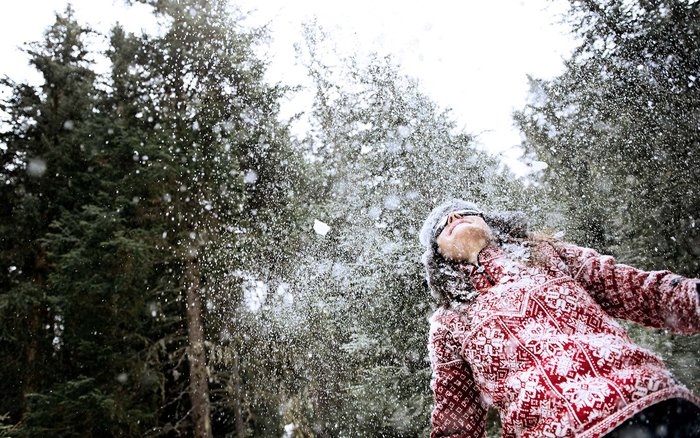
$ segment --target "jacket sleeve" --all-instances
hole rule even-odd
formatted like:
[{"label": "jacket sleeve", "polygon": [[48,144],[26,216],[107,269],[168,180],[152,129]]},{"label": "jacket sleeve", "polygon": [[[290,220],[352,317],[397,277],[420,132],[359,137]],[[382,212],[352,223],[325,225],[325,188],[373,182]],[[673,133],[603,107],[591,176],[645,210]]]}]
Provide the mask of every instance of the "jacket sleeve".
[{"label": "jacket sleeve", "polygon": [[664,328],[680,333],[700,333],[700,280],[685,278],[668,271],[643,271],[624,264],[618,264],[613,257],[599,254],[594,250],[558,241],[554,247],[567,266],[573,278],[582,285],[607,313],[614,317],[630,320],[649,327]]},{"label": "jacket sleeve", "polygon": [[434,406],[431,417],[432,430],[430,437],[473,438],[483,438],[485,434],[485,424],[486,410],[482,404],[481,396],[477,388],[469,366],[459,355],[459,346],[445,327],[433,327],[430,332],[429,349],[432,371],[431,387],[434,395]]}]

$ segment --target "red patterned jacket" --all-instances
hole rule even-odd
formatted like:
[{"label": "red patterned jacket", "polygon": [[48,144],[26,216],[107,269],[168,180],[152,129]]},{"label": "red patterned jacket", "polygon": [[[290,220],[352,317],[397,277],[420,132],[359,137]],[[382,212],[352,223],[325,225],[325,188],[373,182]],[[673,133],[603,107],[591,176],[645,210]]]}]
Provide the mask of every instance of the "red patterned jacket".
[{"label": "red patterned jacket", "polygon": [[682,397],[700,405],[700,400],[675,380],[658,357],[649,351],[635,345],[613,317],[627,319],[650,327],[666,327],[675,332],[688,333],[700,331],[700,312],[697,279],[686,279],[667,271],[644,272],[616,262],[612,257],[600,255],[591,249],[557,242],[537,244],[538,263],[527,267],[515,251],[489,246],[480,253],[480,261],[495,283],[492,287],[484,274],[472,272],[471,280],[480,293],[471,303],[439,308],[431,318],[429,350],[433,374],[431,384],[436,401],[431,418],[433,428],[431,437],[484,437],[485,415],[489,406],[494,406],[500,413],[503,437],[600,437],[642,409],[667,398]]}]

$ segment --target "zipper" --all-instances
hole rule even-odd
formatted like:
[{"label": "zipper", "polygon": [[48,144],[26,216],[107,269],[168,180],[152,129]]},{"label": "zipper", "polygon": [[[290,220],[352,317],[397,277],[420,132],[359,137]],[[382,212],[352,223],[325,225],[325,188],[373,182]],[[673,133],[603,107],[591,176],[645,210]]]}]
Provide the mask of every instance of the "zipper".
[{"label": "zipper", "polygon": [[484,276],[490,285],[493,286],[496,284],[494,280],[491,276],[486,270],[484,266],[477,262],[477,268],[475,272],[476,272]]}]

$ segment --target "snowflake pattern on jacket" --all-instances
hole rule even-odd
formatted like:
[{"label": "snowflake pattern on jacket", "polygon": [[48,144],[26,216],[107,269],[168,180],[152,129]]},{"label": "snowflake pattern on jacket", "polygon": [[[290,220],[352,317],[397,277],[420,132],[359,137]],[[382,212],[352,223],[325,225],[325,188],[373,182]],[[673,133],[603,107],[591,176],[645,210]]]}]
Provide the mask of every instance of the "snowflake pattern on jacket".
[{"label": "snowflake pattern on jacket", "polygon": [[644,408],[669,398],[681,397],[700,405],[700,400],[674,379],[661,360],[653,353],[635,345],[614,318],[623,318],[651,327],[664,327],[679,333],[700,332],[700,310],[697,279],[686,279],[667,271],[645,272],[616,262],[612,257],[600,255],[593,250],[561,242],[542,242],[536,247],[541,263],[529,267],[511,252],[498,247],[487,247],[480,254],[481,264],[496,283],[492,286],[483,274],[473,271],[470,279],[480,293],[472,302],[437,310],[430,319],[429,352],[433,372],[431,386],[436,401],[431,418],[433,429],[430,437],[484,437],[486,410],[493,405],[500,413],[503,437],[601,437]]}]

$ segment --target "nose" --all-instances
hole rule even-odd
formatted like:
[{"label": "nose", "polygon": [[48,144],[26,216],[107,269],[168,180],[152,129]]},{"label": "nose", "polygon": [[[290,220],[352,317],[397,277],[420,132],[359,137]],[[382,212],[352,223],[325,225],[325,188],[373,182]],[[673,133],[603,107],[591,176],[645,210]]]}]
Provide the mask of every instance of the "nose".
[{"label": "nose", "polygon": [[449,224],[453,222],[454,220],[461,219],[462,217],[461,215],[455,212],[453,212],[448,215],[448,219],[447,223]]}]

